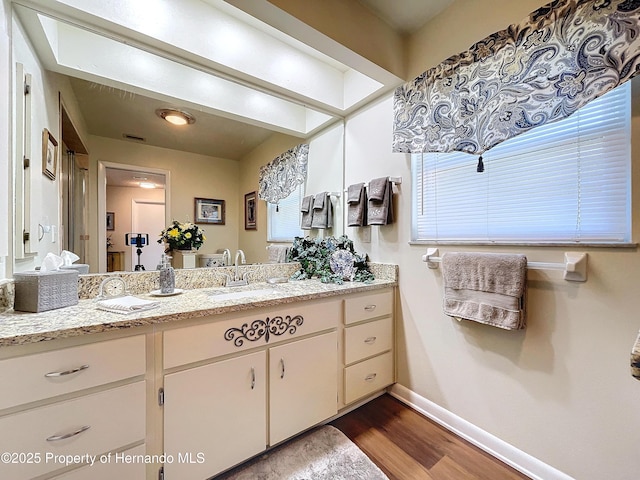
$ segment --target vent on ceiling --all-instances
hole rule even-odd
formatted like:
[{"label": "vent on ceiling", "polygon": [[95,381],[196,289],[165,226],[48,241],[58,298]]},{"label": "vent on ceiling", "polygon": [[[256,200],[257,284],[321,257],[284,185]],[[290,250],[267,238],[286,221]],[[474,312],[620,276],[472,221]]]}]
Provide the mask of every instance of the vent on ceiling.
[{"label": "vent on ceiling", "polygon": [[123,134],[123,138],[134,141],[142,142],[146,142],[146,140],[145,138],[130,134],[125,134],[127,133]]}]

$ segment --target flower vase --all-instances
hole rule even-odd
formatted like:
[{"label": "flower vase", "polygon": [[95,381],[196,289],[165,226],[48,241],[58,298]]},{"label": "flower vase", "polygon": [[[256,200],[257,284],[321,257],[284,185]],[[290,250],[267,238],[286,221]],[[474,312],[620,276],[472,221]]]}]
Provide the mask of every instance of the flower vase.
[{"label": "flower vase", "polygon": [[178,250],[185,251],[190,251],[193,249],[191,241],[182,245],[178,246]]},{"label": "flower vase", "polygon": [[171,252],[172,260],[172,265],[174,268],[178,268],[182,269],[187,268],[196,268],[196,253],[189,250],[179,249]]}]

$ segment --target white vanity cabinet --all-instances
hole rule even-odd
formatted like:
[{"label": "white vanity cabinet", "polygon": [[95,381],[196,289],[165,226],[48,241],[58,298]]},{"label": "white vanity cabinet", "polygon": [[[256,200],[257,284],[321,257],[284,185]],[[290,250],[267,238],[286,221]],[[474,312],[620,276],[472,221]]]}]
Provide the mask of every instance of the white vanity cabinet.
[{"label": "white vanity cabinet", "polygon": [[337,334],[335,331],[269,349],[269,397],[270,401],[269,444],[274,445],[328,418],[337,413]]},{"label": "white vanity cabinet", "polygon": [[[15,480],[30,479],[66,467],[61,455],[85,455],[72,462],[71,466],[81,467],[86,455],[99,455],[121,449],[143,445],[146,434],[146,396],[144,376],[146,372],[145,336],[136,336],[30,354],[0,361],[0,378],[4,387],[0,402],[0,452],[15,455],[11,461],[0,463],[0,477]],[[111,465],[111,471],[118,471],[116,465]]]},{"label": "white vanity cabinet", "polygon": [[52,478],[51,480],[109,480],[120,479],[122,480],[145,479],[145,475],[146,467],[145,463],[137,460],[146,454],[144,445],[141,445],[118,453],[119,457],[118,461],[115,460],[115,452],[111,457],[112,460],[82,467]]},{"label": "white vanity cabinet", "polygon": [[[352,407],[355,403],[382,391],[395,380],[394,351],[394,288],[385,287],[352,294],[350,288],[308,286],[317,291],[296,301],[300,287],[290,295],[268,304],[239,304],[237,311],[224,307],[222,313],[200,316],[201,310],[187,310],[178,318],[163,318],[153,325],[127,325],[124,330],[0,348],[0,452],[15,453],[15,463],[0,462],[0,479],[24,480],[137,479],[156,480],[161,469],[165,480],[203,480],[224,471]],[[45,455],[97,455],[111,460],[94,464],[75,463],[69,467]],[[86,315],[96,315],[92,305],[87,307]],[[183,301],[174,296],[166,301]]]},{"label": "white vanity cabinet", "polygon": [[167,375],[164,379],[165,402],[164,407],[164,451],[172,456],[176,461],[164,465],[165,480],[205,479],[262,451],[266,446],[266,378],[266,351],[260,351]]},{"label": "white vanity cabinet", "polygon": [[[164,465],[165,480],[203,479],[220,472],[336,414],[337,410],[338,369],[337,330],[341,322],[341,300],[310,302],[276,307],[246,315],[164,332],[164,368],[179,369],[179,361],[207,362],[164,374],[164,450],[176,460]],[[179,454],[182,458],[191,456],[191,462],[177,462]]]},{"label": "white vanity cabinet", "polygon": [[369,292],[350,296],[345,299],[344,334],[344,401],[347,405],[366,396],[383,389],[394,382],[395,378],[394,346],[393,297],[393,290],[388,289],[381,291]]}]

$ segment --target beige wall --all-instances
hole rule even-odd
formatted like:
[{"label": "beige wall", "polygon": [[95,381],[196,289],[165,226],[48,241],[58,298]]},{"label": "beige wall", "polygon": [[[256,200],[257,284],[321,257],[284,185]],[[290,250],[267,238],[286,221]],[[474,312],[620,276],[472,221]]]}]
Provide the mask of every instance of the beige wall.
[{"label": "beige wall", "polygon": [[[564,473],[581,480],[637,479],[640,463],[636,448],[640,443],[639,382],[630,376],[629,353],[638,332],[638,285],[640,281],[640,258],[636,248],[566,248],[589,253],[589,280],[583,284],[565,282],[560,271],[533,271],[529,272],[528,327],[524,332],[510,332],[470,322],[459,323],[442,314],[442,279],[440,270],[429,270],[421,260],[427,245],[410,245],[411,213],[410,156],[391,153],[393,101],[390,95],[366,107],[348,119],[346,126],[346,184],[361,180],[362,171],[372,178],[384,175],[401,175],[404,181],[396,195],[397,222],[393,226],[373,227],[371,244],[359,242],[355,229],[347,228],[358,250],[367,251],[374,261],[399,263],[398,383]],[[415,36],[411,52],[411,70],[417,74],[496,30],[519,20],[544,2],[478,1],[462,0]],[[440,247],[440,253],[462,250],[525,253],[531,261],[563,262],[563,247]],[[633,115],[633,190],[636,198],[640,191],[640,175],[636,167],[640,161],[640,117]],[[633,210],[634,240],[639,238],[640,209]]]},{"label": "beige wall", "polygon": [[504,29],[511,24],[520,22],[532,12],[549,2],[545,0],[520,0],[516,1],[500,0],[456,0],[453,4],[409,38],[407,42],[406,68],[408,81],[447,58],[466,50],[473,44],[491,34]]}]

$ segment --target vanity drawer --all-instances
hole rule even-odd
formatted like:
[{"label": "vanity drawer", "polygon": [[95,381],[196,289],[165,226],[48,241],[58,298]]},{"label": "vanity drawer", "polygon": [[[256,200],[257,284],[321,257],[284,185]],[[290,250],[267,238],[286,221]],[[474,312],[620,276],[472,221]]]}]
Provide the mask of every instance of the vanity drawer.
[{"label": "vanity drawer", "polygon": [[0,384],[12,386],[3,390],[0,400],[0,410],[6,408],[84,389],[144,374],[146,370],[145,339],[142,335],[90,344],[42,353],[13,358],[0,361]]},{"label": "vanity drawer", "polygon": [[[3,472],[2,477],[17,480],[28,479],[66,466],[54,460],[50,455],[81,455],[86,454],[97,455],[145,439],[145,381],[141,381],[128,385],[0,418],[0,452],[32,453],[40,456],[32,458],[32,463],[5,463],[0,466]],[[58,438],[66,435],[71,435],[67,438]]]},{"label": "vanity drawer", "polygon": [[394,382],[393,355],[389,352],[351,366],[345,369],[345,403],[348,404],[365,396],[374,392],[381,390]]},{"label": "vanity drawer", "polygon": [[145,455],[145,445],[141,445],[118,454],[124,456],[120,462],[116,463],[115,458],[115,454],[112,454],[111,461],[104,463],[96,463],[92,466],[89,465],[55,477],[51,480],[85,480],[89,479],[94,480],[133,479],[145,479],[146,462],[140,462],[128,461],[127,456],[140,456]]},{"label": "vanity drawer", "polygon": [[296,305],[288,304],[229,319],[215,320],[205,324],[165,331],[163,345],[164,358],[163,363],[165,369],[213,358],[257,347],[270,346],[282,341],[338,327],[341,317],[341,302],[337,300],[316,302],[301,302]]},{"label": "vanity drawer", "polygon": [[392,314],[393,308],[393,290],[385,290],[381,292],[367,293],[351,296],[345,299],[345,324],[350,324],[369,319]]},{"label": "vanity drawer", "polygon": [[365,358],[373,356],[392,349],[393,343],[393,322],[391,317],[387,317],[382,319],[345,328],[345,364],[349,365]]}]

